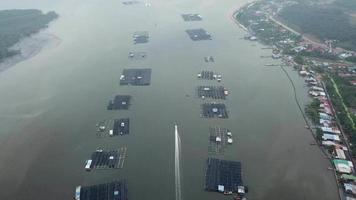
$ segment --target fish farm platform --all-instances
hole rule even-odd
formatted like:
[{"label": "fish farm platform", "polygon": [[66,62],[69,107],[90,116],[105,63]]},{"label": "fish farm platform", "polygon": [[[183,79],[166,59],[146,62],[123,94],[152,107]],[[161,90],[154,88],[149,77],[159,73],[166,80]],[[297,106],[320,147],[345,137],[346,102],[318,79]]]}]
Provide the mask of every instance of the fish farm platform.
[{"label": "fish farm platform", "polygon": [[202,17],[198,14],[182,14],[182,17],[184,21],[201,21],[202,19]]},{"label": "fish farm platform", "polygon": [[110,100],[108,105],[107,108],[109,110],[127,110],[129,108],[130,104],[131,96],[129,95],[116,95],[113,100]]},{"label": "fish farm platform", "polygon": [[149,39],[149,35],[147,31],[137,31],[139,32],[135,32],[133,35],[134,40],[134,44],[137,44],[148,43]]},{"label": "fish farm platform", "polygon": [[204,61],[207,62],[214,62],[214,60],[213,56],[206,56],[205,58],[204,56]]},{"label": "fish farm platform", "polygon": [[75,195],[75,200],[128,200],[128,190],[127,185],[125,180],[120,180],[122,181],[115,181],[108,183],[95,185],[87,186],[79,186],[76,188]]},{"label": "fish farm platform", "polygon": [[212,118],[216,117],[221,118],[228,118],[228,114],[227,111],[225,104],[219,103],[205,103],[201,105],[202,109],[202,117],[208,118]]},{"label": "fish farm platform", "polygon": [[93,152],[90,159],[86,161],[85,170],[89,171],[93,169],[122,169],[123,167],[127,152],[127,148],[126,147],[122,147],[117,150],[109,151],[105,151],[100,149]]},{"label": "fish farm platform", "polygon": [[210,127],[209,131],[210,133],[209,139],[209,143],[208,152],[214,154],[218,154],[223,153],[227,145],[231,145],[233,141],[232,138],[232,134],[230,130],[225,128],[219,127]]},{"label": "fish farm platform", "polygon": [[206,163],[207,165],[205,177],[205,190],[210,191],[221,192],[227,194],[237,193],[243,196],[247,191],[243,185],[242,176],[241,163],[237,161],[233,161],[223,160],[212,158],[208,158]]},{"label": "fish farm platform", "polygon": [[219,82],[221,82],[222,78],[223,77],[219,74],[215,73],[212,71],[203,70],[202,72],[201,72],[197,75],[198,79],[211,80],[215,80]]},{"label": "fish farm platform", "polygon": [[137,4],[140,2],[138,1],[123,1],[122,4],[127,5],[132,5]]},{"label": "fish farm platform", "polygon": [[130,60],[141,60],[147,58],[147,53],[145,52],[129,52],[128,57]]},{"label": "fish farm platform", "polygon": [[211,40],[211,36],[208,32],[203,29],[188,29],[190,30],[186,30],[186,31],[189,36],[193,41],[206,40]]},{"label": "fish farm platform", "polygon": [[222,86],[198,86],[197,90],[198,96],[199,97],[203,99],[205,98],[222,99],[226,99],[226,97],[228,94],[228,93],[227,89]]},{"label": "fish farm platform", "polygon": [[150,85],[151,77],[151,69],[124,69],[122,74],[120,78],[120,85],[126,85],[141,86]]},{"label": "fish farm platform", "polygon": [[122,119],[116,119],[115,118],[112,132],[111,134],[111,130],[109,134],[110,134],[110,136],[124,135],[129,134],[129,126],[130,128],[129,118],[124,118]]}]

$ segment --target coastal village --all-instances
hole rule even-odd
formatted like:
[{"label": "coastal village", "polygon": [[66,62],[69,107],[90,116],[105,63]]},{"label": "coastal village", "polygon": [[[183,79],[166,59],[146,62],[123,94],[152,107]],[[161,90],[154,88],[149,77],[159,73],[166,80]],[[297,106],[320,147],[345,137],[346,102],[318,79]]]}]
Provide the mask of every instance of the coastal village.
[{"label": "coastal village", "polygon": [[[256,1],[246,5],[234,14],[239,26],[249,33],[243,38],[252,41],[258,41],[267,46],[272,50],[272,58],[281,60],[282,64],[266,64],[266,66],[279,66],[289,76],[283,67],[293,67],[305,80],[312,102],[301,110],[306,122],[306,128],[309,129],[316,142],[309,145],[318,145],[321,150],[330,161],[330,166],[328,169],[334,171],[335,176],[339,189],[340,199],[346,199],[351,200],[356,199],[356,185],[355,158],[356,154],[355,147],[355,121],[356,117],[355,108],[346,105],[342,90],[339,88],[346,88],[339,84],[347,85],[347,90],[356,91],[356,64],[347,61],[347,58],[351,58],[356,56],[355,52],[343,49],[339,47],[335,47],[332,40],[322,41],[315,41],[294,30],[283,23],[278,18],[278,14],[283,7],[298,3],[293,1]],[[301,107],[297,99],[296,97],[297,106]]]}]

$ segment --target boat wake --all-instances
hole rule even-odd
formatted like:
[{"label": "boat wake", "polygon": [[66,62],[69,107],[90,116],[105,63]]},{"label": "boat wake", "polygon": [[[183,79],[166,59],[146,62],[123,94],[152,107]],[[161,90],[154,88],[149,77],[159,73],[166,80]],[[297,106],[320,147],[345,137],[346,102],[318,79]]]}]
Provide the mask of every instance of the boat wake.
[{"label": "boat wake", "polygon": [[181,170],[180,161],[180,148],[181,144],[180,137],[179,137],[177,125],[175,125],[175,199],[178,200],[182,200],[181,189],[181,181],[180,168]]}]

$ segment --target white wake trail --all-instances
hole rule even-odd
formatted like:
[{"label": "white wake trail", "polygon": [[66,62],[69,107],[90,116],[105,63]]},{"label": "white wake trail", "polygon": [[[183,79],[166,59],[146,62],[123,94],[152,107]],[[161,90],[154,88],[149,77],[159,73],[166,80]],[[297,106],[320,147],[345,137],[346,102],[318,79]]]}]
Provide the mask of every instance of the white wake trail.
[{"label": "white wake trail", "polygon": [[182,200],[181,189],[181,181],[180,168],[181,170],[180,161],[180,149],[181,143],[180,138],[178,132],[178,128],[176,124],[175,127],[175,192],[176,200]]}]

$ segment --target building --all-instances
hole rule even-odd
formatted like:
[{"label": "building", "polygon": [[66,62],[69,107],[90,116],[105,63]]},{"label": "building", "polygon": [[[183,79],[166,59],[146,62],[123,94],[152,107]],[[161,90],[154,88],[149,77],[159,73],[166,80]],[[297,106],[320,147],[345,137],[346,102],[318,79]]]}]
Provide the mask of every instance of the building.
[{"label": "building", "polygon": [[328,134],[324,133],[322,137],[323,140],[334,141],[340,141],[340,137],[337,135],[332,134]]},{"label": "building", "polygon": [[334,158],[333,162],[335,166],[337,172],[341,173],[345,173],[348,174],[352,173],[353,169],[352,171],[353,166],[352,162],[347,160],[335,159]]}]

